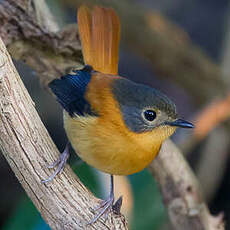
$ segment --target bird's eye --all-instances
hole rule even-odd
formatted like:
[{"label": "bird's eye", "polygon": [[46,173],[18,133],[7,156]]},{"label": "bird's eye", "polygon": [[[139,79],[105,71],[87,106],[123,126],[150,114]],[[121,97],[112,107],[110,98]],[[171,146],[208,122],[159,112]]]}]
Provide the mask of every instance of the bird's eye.
[{"label": "bird's eye", "polygon": [[144,110],[144,115],[145,119],[149,121],[153,121],[156,117],[156,112],[152,110],[146,110],[145,112]]}]

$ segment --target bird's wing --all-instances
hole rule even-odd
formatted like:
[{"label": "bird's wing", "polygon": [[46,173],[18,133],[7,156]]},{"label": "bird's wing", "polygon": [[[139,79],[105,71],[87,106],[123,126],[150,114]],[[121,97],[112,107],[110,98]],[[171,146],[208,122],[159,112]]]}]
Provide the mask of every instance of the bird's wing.
[{"label": "bird's wing", "polygon": [[82,115],[87,114],[96,115],[92,112],[89,104],[84,97],[88,83],[89,83],[91,78],[91,74],[90,71],[83,69],[84,70],[79,70],[74,73],[77,73],[72,75],[70,74],[61,77],[60,79],[56,79],[49,83],[49,86],[54,94],[56,95],[57,99],[57,100],[62,106],[69,114],[70,116],[74,116],[74,114]]}]

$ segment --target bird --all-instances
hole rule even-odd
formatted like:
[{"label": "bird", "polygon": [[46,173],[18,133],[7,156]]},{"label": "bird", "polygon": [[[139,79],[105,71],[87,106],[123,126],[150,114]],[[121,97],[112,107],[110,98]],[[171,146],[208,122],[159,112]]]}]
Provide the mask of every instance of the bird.
[{"label": "bird", "polygon": [[77,17],[78,27],[83,54],[84,64],[84,68],[75,70],[71,73],[63,76],[50,82],[49,85],[57,100],[64,109],[63,116],[65,130],[68,138],[68,142],[64,151],[60,156],[58,160],[51,164],[50,168],[56,167],[55,171],[50,177],[43,181],[45,183],[51,180],[64,169],[65,164],[69,156],[69,149],[71,145],[76,153],[84,162],[97,169],[110,175],[111,184],[109,197],[100,204],[95,210],[96,214],[89,224],[96,222],[101,216],[106,215],[112,210],[119,212],[122,201],[122,197],[114,202],[114,188],[113,175],[128,175],[136,173],[147,167],[159,153],[162,143],[174,133],[177,127],[186,128],[194,128],[193,124],[180,118],[176,110],[175,104],[164,94],[157,90],[146,85],[136,83],[124,77],[118,75],[119,50],[120,34],[120,23],[119,18],[113,9],[99,6],[90,7],[83,5],[78,10]]}]

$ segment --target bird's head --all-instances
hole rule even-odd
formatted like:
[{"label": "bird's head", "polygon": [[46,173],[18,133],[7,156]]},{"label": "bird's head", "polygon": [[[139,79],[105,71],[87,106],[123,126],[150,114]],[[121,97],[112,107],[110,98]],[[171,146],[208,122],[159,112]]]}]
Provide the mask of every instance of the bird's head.
[{"label": "bird's head", "polygon": [[194,128],[193,124],[179,118],[177,113],[175,104],[166,96],[159,91],[145,85],[135,83],[126,79],[122,78],[114,81],[112,85],[112,91],[115,98],[119,105],[121,113],[123,119],[125,124],[129,130],[135,133],[150,133],[155,136],[157,135],[161,135],[161,139],[165,139],[172,135],[177,127],[188,128]]}]

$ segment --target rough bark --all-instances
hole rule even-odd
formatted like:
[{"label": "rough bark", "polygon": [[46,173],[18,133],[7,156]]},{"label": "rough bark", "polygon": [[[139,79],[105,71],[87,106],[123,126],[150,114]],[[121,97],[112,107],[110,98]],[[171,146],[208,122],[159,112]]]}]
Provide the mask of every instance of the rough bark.
[{"label": "rough bark", "polygon": [[159,185],[162,195],[164,203],[167,208],[168,214],[174,229],[179,230],[224,230],[223,214],[218,215],[220,216],[215,217],[211,215],[204,200],[200,187],[196,178],[191,169],[184,158],[182,154],[176,146],[170,140],[164,141],[164,143],[159,154],[149,167],[150,170],[156,179]]},{"label": "rough bark", "polygon": [[0,34],[8,50],[14,59],[23,61],[33,69],[39,76],[44,86],[45,86],[53,79],[63,74],[68,69],[74,67],[78,68],[81,64],[81,49],[77,33],[77,29],[76,25],[70,25],[63,30],[57,33],[51,32],[45,27],[39,24],[36,18],[36,12],[32,5],[28,5],[34,1],[22,0],[15,1],[13,0],[5,0],[0,3],[0,21],[1,25],[0,30]]},{"label": "rough bark", "polygon": [[99,205],[99,199],[95,198],[78,179],[68,165],[60,176],[57,176],[50,184],[42,184],[41,180],[48,177],[53,172],[45,166],[51,163],[60,156],[58,151],[41,121],[35,109],[35,106],[21,80],[1,39],[0,40],[0,128],[1,132],[0,137],[0,150],[4,155],[13,171],[27,193],[41,214],[45,221],[49,224],[52,229],[58,229],[60,230],[67,229],[127,229],[127,225],[123,216],[111,213],[105,222],[102,218],[94,224],[86,226],[87,223],[92,219],[95,214],[92,209]]},{"label": "rough bark", "polygon": [[[0,104],[1,118],[0,129],[4,131],[0,136],[0,147],[18,178],[44,218],[54,229],[81,229],[83,224],[90,220],[93,216],[90,207],[95,206],[98,200],[91,195],[77,179],[68,166],[63,174],[57,177],[54,182],[47,185],[41,185],[40,180],[50,175],[50,171],[45,166],[47,158],[49,163],[58,157],[58,152],[49,137],[34,109],[33,104],[19,78],[5,49],[1,49],[0,82]],[[123,31],[127,31],[123,35],[130,48],[136,52],[146,55],[153,64],[156,71],[162,76],[171,77],[173,81],[183,85],[202,104],[208,101],[216,94],[221,95],[227,88],[222,80],[219,68],[192,44],[181,30],[164,20],[157,14],[150,12],[145,19],[139,8],[127,1],[118,4],[114,1],[110,1],[120,13],[124,26]],[[0,33],[13,57],[18,60],[22,60],[36,71],[44,85],[57,76],[61,76],[66,69],[79,66],[81,62],[81,54],[76,25],[72,25],[57,33],[52,33],[37,22],[36,16],[33,5],[29,5],[28,0],[5,0],[0,2]],[[223,223],[221,218],[215,218],[211,216],[200,194],[200,190],[197,181],[176,147],[171,142],[166,142],[150,169],[154,172],[159,183],[170,218],[176,229],[206,229],[210,230],[223,229]],[[111,222],[119,229],[127,229],[123,217],[112,216]],[[108,227],[106,222],[101,222],[87,228],[92,229],[114,229],[108,220]],[[134,18],[137,23],[125,23]],[[205,84],[208,80],[212,84]],[[138,32],[142,30],[142,35]]]}]

